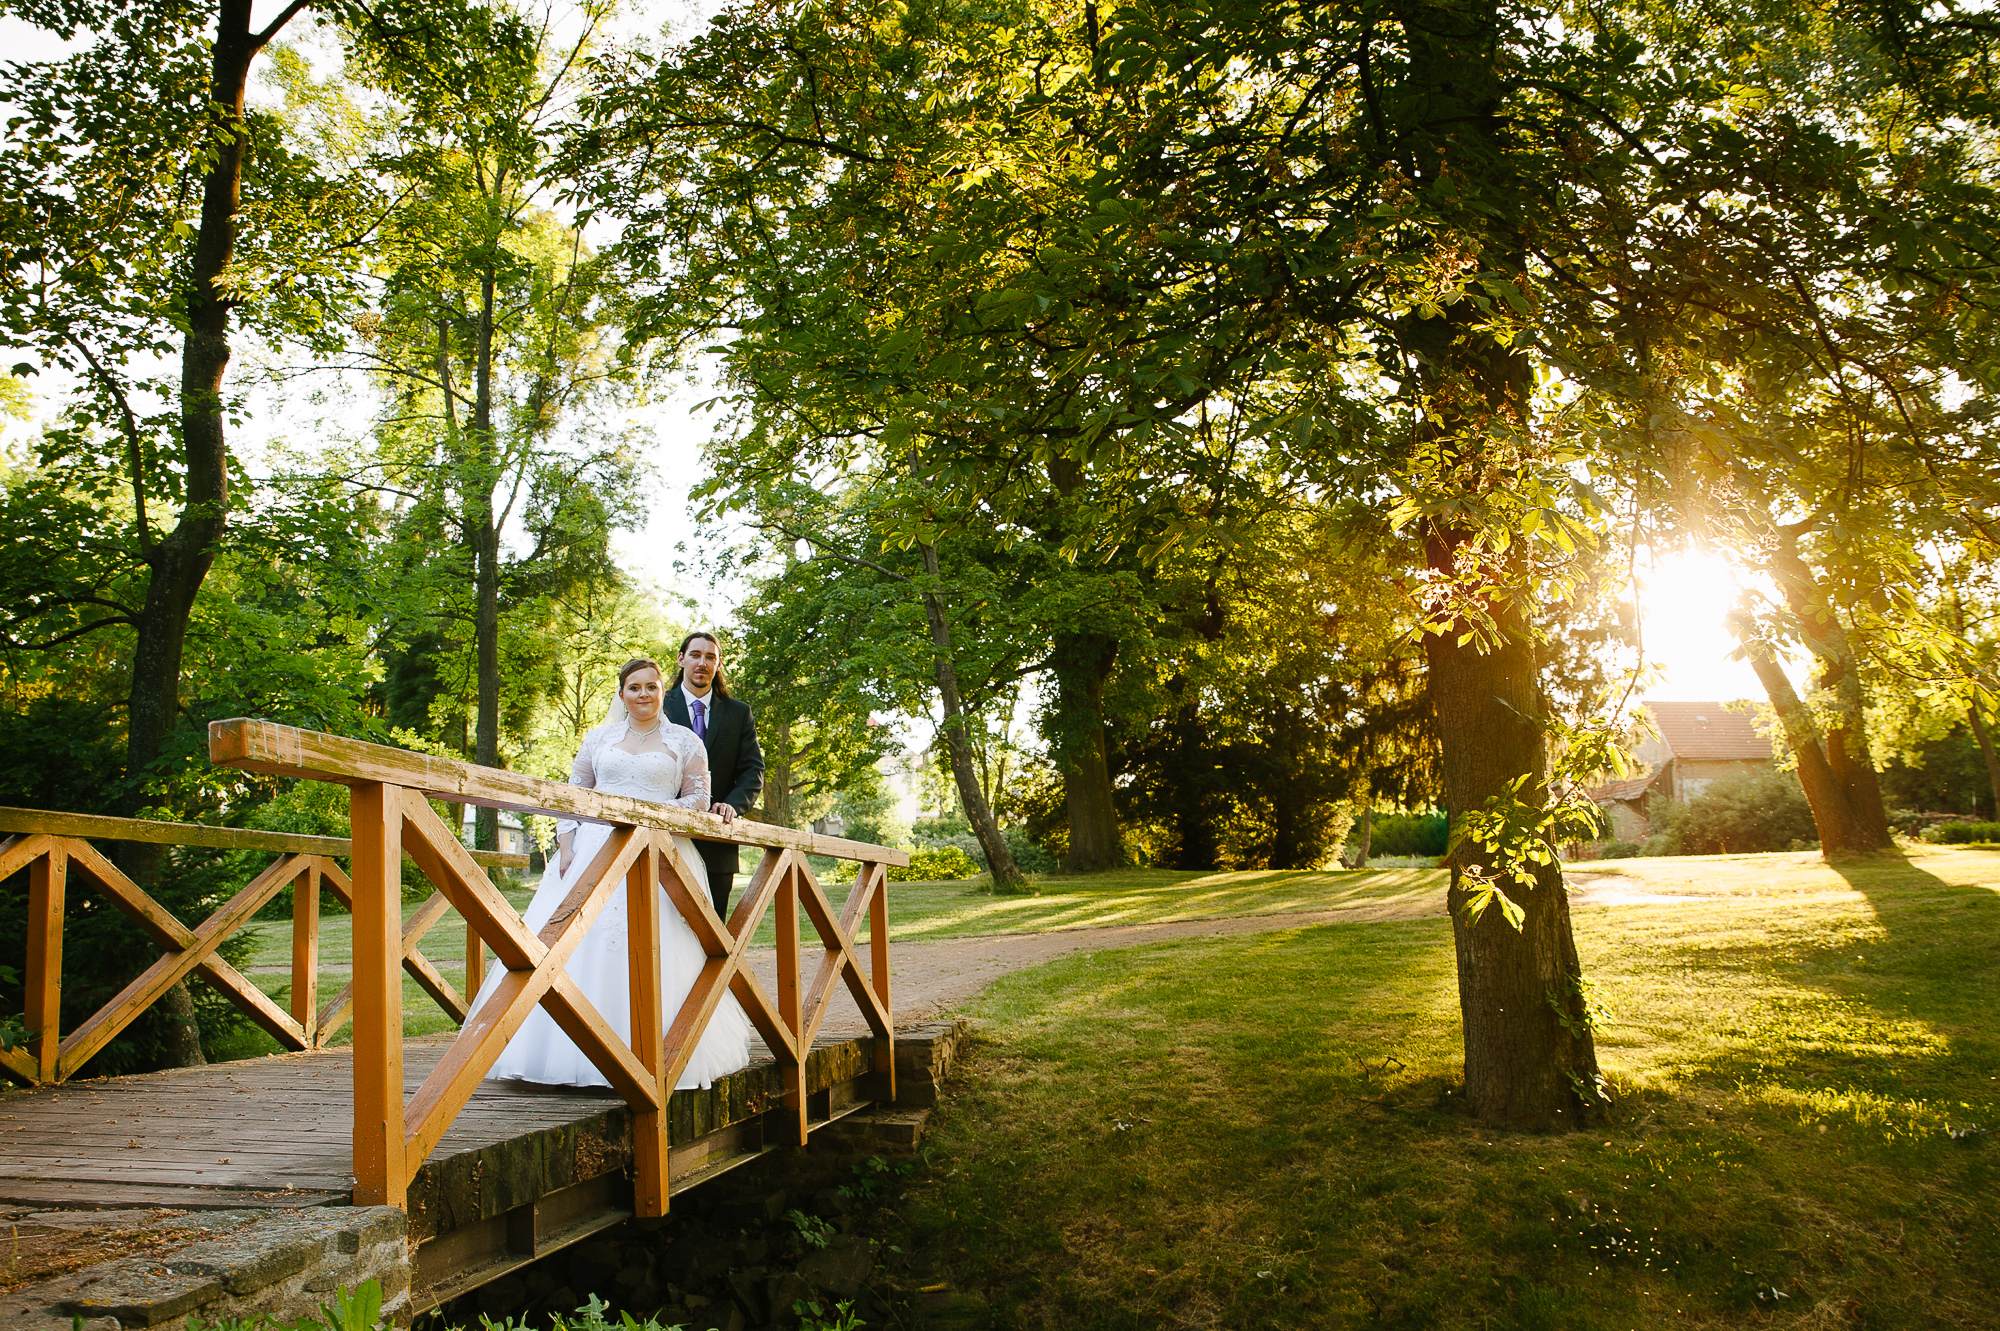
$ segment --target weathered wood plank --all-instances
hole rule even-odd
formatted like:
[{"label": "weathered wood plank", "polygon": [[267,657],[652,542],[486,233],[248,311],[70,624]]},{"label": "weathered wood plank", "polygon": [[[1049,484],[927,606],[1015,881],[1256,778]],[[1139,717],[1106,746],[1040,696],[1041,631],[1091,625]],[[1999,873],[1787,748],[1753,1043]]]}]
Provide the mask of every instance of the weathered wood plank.
[{"label": "weathered wood plank", "polygon": [[835,858],[868,859],[899,865],[908,864],[907,852],[740,819],[727,824],[715,816],[509,772],[254,719],[240,718],[210,723],[210,759],[215,763],[255,771],[343,783],[387,782],[450,801],[606,823],[659,827],[679,834],[750,845],[782,846]]}]

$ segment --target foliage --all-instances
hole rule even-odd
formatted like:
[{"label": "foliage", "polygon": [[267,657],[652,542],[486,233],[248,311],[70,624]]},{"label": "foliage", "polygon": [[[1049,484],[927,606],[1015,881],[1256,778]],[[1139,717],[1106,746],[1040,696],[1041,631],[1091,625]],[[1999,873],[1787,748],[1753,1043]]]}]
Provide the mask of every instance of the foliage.
[{"label": "foliage", "polygon": [[1986,821],[1952,821],[1934,824],[1923,831],[1920,838],[1927,843],[1947,845],[1985,844],[2000,843],[2000,822]]},{"label": "foliage", "polygon": [[955,845],[921,847],[910,853],[910,863],[906,866],[891,866],[887,873],[891,881],[945,881],[972,877],[981,872],[980,866],[967,851]]},{"label": "foliage", "polygon": [[1739,853],[1791,849],[1812,845],[1816,835],[1813,817],[1795,777],[1783,772],[1756,772],[1719,778],[1683,804],[1657,797],[1647,805],[1651,832],[1645,844],[1646,855]]},{"label": "foliage", "polygon": [[1388,856],[1418,855],[1440,857],[1445,853],[1448,840],[1448,818],[1440,811],[1413,813],[1378,813],[1374,815],[1371,836],[1372,854]]}]

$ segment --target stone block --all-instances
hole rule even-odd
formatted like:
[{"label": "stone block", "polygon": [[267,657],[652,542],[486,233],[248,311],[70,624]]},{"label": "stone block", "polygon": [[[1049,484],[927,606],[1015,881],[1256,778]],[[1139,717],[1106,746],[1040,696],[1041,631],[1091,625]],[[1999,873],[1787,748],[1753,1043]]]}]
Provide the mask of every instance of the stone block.
[{"label": "stone block", "polygon": [[106,1263],[57,1305],[59,1311],[86,1318],[116,1318],[120,1327],[151,1327],[179,1319],[222,1297],[224,1290],[221,1280],[206,1274],[178,1274],[158,1264]]}]

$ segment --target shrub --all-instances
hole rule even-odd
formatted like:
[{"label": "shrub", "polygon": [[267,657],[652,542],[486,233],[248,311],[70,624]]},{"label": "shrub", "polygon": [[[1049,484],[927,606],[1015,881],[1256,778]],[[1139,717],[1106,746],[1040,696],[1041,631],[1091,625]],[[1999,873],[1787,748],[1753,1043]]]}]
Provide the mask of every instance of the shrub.
[{"label": "shrub", "polygon": [[1920,836],[1923,841],[1933,844],[1975,844],[2000,843],[2000,822],[1990,821],[1951,821],[1937,823],[1925,829]]},{"label": "shrub", "polygon": [[1817,831],[1802,790],[1794,776],[1784,772],[1767,771],[1720,778],[1684,804],[1657,797],[1647,807],[1653,832],[1642,851],[1648,855],[1743,853],[1797,849],[1816,844]]},{"label": "shrub", "polygon": [[1596,858],[1603,859],[1629,858],[1641,855],[1643,848],[1639,842],[1627,840],[1610,840],[1596,846]]},{"label": "shrub", "polygon": [[921,848],[912,852],[908,866],[891,866],[888,870],[889,881],[936,881],[962,879],[974,876],[981,871],[977,863],[962,849],[956,846]]},{"label": "shrub", "polygon": [[1025,827],[1010,826],[1003,829],[1003,837],[1016,864],[1024,873],[1039,874],[1054,872],[1059,866],[1059,860],[1051,850],[1033,839]]},{"label": "shrub", "polygon": [[1445,853],[1448,840],[1447,816],[1438,810],[1418,813],[1378,813],[1372,822],[1370,860],[1377,856],[1407,856],[1438,857]]}]

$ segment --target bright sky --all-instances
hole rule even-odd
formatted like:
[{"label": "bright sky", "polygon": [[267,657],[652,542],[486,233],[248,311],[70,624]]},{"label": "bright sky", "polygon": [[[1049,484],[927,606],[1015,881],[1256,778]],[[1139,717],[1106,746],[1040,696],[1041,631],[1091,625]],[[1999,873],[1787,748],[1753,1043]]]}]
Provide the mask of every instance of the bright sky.
[{"label": "bright sky", "polygon": [[1694,548],[1666,553],[1643,552],[1638,571],[1640,620],[1646,660],[1664,672],[1645,692],[1647,699],[1694,701],[1762,700],[1766,697],[1748,662],[1733,658],[1739,644],[1724,620],[1743,588],[1742,576],[1723,555],[1705,549]]}]

